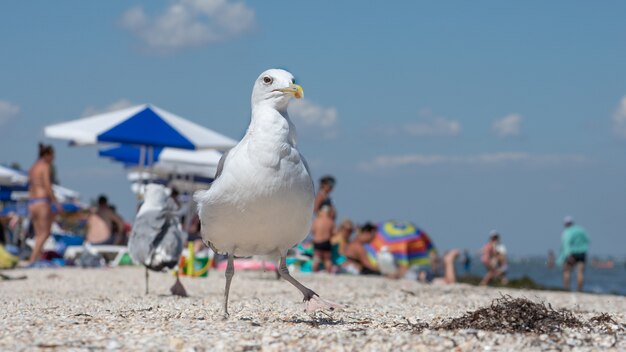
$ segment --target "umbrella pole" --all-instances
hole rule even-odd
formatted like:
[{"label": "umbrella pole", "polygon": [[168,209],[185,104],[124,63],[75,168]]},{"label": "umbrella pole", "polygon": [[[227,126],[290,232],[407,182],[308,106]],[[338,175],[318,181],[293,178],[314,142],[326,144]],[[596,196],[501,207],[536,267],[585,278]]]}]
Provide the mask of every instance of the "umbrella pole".
[{"label": "umbrella pole", "polygon": [[185,228],[188,230],[191,224],[192,218],[195,208],[193,200],[193,194],[195,191],[195,189],[193,181],[194,176],[189,174],[186,178],[191,179],[191,185],[188,197],[188,203],[187,216],[185,220]]},{"label": "umbrella pole", "polygon": [[153,154],[153,150],[152,146],[148,146],[148,157],[147,168],[149,171],[148,179],[148,183],[151,183],[153,178],[152,171]]},{"label": "umbrella pole", "polygon": [[145,147],[143,144],[140,148],[139,172],[139,185],[137,195],[138,205],[138,207],[141,200],[141,193],[143,185],[143,181],[144,165],[146,156],[146,152]]}]

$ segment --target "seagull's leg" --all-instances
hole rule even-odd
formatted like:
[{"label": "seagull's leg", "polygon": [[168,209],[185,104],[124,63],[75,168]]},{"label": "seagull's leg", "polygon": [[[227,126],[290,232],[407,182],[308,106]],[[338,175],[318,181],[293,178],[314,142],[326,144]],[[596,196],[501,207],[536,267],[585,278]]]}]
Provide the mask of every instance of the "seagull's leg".
[{"label": "seagull's leg", "polygon": [[180,281],[178,271],[176,271],[176,281],[174,285],[170,288],[170,291],[173,295],[183,297],[187,297],[188,295],[184,287]]},{"label": "seagull's leg", "polygon": [[149,274],[147,266],[145,269],[145,294],[147,295],[149,292],[148,284],[149,280]]},{"label": "seagull's leg", "polygon": [[231,252],[228,255],[228,260],[227,267],[225,272],[226,282],[225,288],[224,305],[224,315],[226,319],[229,316],[228,309],[228,299],[230,286],[232,278],[234,275],[234,256]]},{"label": "seagull's leg", "polygon": [[280,260],[279,271],[280,276],[284,279],[289,282],[301,291],[304,296],[304,302],[309,301],[315,296],[319,296],[318,294],[303,285],[290,275],[286,263],[286,257],[283,255]]}]

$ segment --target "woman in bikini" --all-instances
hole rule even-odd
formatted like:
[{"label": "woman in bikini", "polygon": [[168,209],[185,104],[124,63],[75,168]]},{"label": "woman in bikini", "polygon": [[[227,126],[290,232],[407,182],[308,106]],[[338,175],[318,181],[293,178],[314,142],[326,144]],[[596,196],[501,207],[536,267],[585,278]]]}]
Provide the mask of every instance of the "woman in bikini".
[{"label": "woman in bikini", "polygon": [[44,145],[39,143],[39,158],[33,165],[29,171],[29,198],[28,205],[31,218],[35,233],[35,244],[29,262],[31,264],[38,260],[41,255],[43,245],[50,235],[50,231],[53,219],[51,204],[55,202],[57,210],[61,212],[61,207],[54,194],[52,188],[52,162],[54,159],[54,151],[51,145]]}]

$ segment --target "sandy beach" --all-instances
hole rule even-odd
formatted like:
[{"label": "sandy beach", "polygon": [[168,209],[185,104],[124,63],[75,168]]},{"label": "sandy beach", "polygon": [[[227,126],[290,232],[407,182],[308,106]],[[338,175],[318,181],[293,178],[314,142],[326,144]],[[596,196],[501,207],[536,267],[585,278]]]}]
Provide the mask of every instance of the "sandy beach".
[{"label": "sandy beach", "polygon": [[[345,310],[328,316],[318,313],[315,317],[304,313],[300,294],[287,282],[276,280],[273,273],[237,272],[233,281],[230,300],[231,316],[227,321],[222,317],[223,273],[213,271],[207,279],[182,279],[189,293],[189,299],[168,296],[173,277],[165,273],[151,275],[151,294],[143,295],[143,269],[133,267],[98,270],[73,269],[10,271],[9,275],[27,274],[27,280],[0,282],[1,301],[0,350],[162,350],[185,351],[222,350],[248,351],[261,350],[330,350],[334,351],[381,350],[546,350],[570,350],[625,349],[626,297],[539,291],[512,290],[474,287],[465,285],[432,286],[406,281],[394,281],[380,278],[318,275],[296,275],[325,298],[346,305]],[[609,313],[614,321],[591,327],[567,328],[551,333],[513,333],[486,331],[475,329],[440,330],[435,327],[468,311],[487,306],[503,294],[548,303],[555,309],[566,308],[577,318],[584,322],[602,313]]]}]

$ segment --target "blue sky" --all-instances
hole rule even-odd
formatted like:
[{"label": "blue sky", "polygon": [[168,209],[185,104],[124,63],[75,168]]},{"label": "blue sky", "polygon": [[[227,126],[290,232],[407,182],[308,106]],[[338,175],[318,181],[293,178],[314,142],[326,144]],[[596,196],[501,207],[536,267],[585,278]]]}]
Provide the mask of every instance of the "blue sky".
[{"label": "blue sky", "polygon": [[[513,254],[538,254],[557,248],[563,215],[571,214],[591,233],[592,252],[623,255],[626,250],[626,65],[626,3],[615,1],[593,2],[569,1],[508,3],[498,2],[415,2],[367,4],[358,1],[316,2],[180,0],[131,2],[26,1],[5,3],[0,14],[0,162],[19,162],[24,168],[33,163],[44,125],[132,104],[149,102],[232,137],[240,139],[249,121],[249,99],[253,80],[266,68],[279,67],[291,70],[305,89],[306,99],[290,108],[300,136],[301,150],[308,159],[315,177],[331,172],[339,180],[334,197],[340,216],[360,221],[395,218],[414,221],[430,233],[439,247],[479,249],[491,229],[498,229]],[[57,165],[63,185],[79,190],[86,202],[105,192],[129,219],[135,203],[121,166],[97,158],[97,148],[70,148],[62,141],[52,141],[57,148]]]}]

